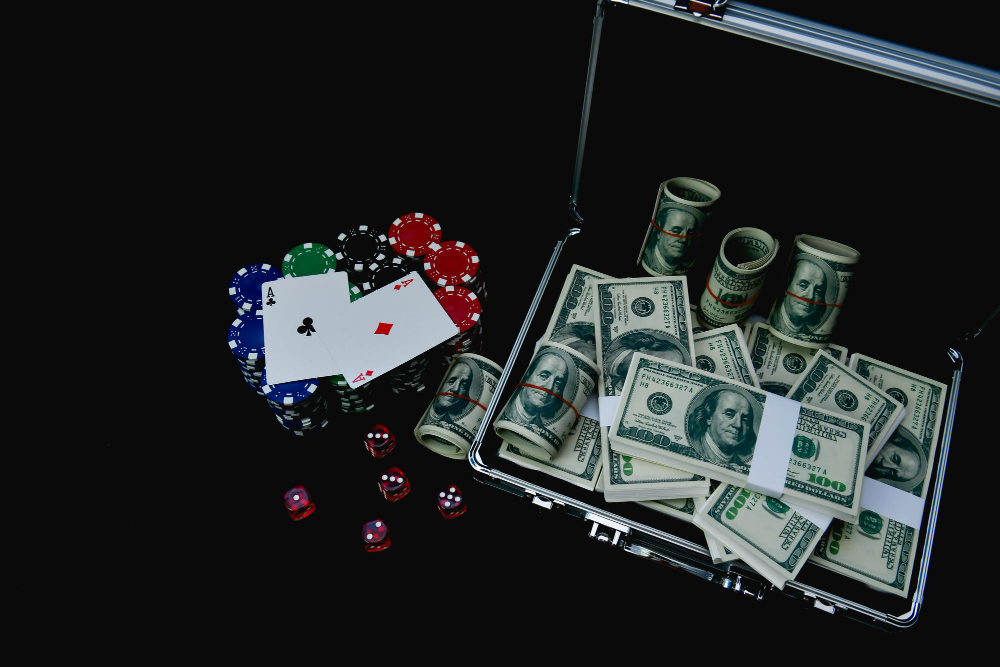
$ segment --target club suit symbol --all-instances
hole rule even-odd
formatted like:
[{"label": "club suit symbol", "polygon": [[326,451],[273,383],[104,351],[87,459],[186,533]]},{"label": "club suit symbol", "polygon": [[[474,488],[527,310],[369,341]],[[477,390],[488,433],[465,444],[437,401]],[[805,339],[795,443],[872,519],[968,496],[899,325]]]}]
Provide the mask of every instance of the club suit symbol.
[{"label": "club suit symbol", "polygon": [[303,319],[303,325],[298,327],[297,330],[299,334],[304,334],[311,337],[311,334],[316,332],[315,328],[312,325],[313,321],[312,318],[307,317]]}]

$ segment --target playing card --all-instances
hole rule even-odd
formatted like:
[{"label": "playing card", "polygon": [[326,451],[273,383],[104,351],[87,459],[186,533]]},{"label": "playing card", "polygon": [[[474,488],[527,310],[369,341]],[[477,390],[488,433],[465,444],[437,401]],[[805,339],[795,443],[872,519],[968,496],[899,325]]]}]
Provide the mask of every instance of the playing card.
[{"label": "playing card", "polygon": [[262,303],[267,384],[274,384],[341,374],[338,365],[331,355],[322,334],[332,331],[338,320],[344,318],[350,299],[346,272],[332,272],[323,274],[281,279],[262,283]]},{"label": "playing card", "polygon": [[346,311],[347,315],[325,340],[335,360],[342,369],[347,382],[352,388],[366,383],[388,372],[457,334],[459,329],[415,271],[405,277],[375,291],[350,305]]}]

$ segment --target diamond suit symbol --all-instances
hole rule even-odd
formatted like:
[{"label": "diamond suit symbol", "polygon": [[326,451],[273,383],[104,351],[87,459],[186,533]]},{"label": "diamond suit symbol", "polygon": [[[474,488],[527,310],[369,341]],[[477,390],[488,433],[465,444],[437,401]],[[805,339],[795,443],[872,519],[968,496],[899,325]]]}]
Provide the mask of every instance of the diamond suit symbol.
[{"label": "diamond suit symbol", "polygon": [[379,322],[375,334],[379,334],[388,335],[393,325],[392,323],[387,323]]}]

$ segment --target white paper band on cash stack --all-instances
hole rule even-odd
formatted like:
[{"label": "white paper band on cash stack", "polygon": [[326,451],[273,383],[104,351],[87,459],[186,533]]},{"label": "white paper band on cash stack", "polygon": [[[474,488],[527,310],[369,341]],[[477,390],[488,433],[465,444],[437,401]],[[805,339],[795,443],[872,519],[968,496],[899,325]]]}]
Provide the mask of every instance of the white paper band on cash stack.
[{"label": "white paper band on cash stack", "polygon": [[753,458],[745,488],[776,498],[780,497],[784,492],[792,446],[794,441],[801,403],[775,394],[768,393],[754,450]]},{"label": "white paper band on cash stack", "polygon": [[897,521],[915,529],[920,529],[925,501],[915,495],[866,476],[862,483],[861,499],[860,504],[861,508],[869,510]]},{"label": "white paper band on cash stack", "polygon": [[616,413],[622,396],[601,396],[598,398],[599,404],[600,420],[600,425],[607,427],[612,425]]}]

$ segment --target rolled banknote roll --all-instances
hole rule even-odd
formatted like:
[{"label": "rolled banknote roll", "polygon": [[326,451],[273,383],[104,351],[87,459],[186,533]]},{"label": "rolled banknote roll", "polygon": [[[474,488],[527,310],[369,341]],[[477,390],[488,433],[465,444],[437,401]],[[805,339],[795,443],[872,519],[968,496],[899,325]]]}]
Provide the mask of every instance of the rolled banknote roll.
[{"label": "rolled banknote roll", "polygon": [[474,354],[462,354],[454,359],[446,372],[437,392],[414,431],[416,439],[422,444],[437,453],[450,458],[461,459],[466,457],[495,391],[502,368],[488,359]]},{"label": "rolled banknote roll", "polygon": [[847,293],[855,267],[860,258],[860,253],[846,245],[813,236],[801,235],[795,238],[786,274],[785,289],[773,305],[767,324],[776,336],[793,343],[812,348],[823,348],[828,345]]},{"label": "rolled banknote roll", "polygon": [[721,190],[709,182],[696,178],[680,177],[667,180],[660,185],[651,220],[637,261],[647,273],[653,276],[682,275],[687,273],[695,262],[698,243],[703,233],[703,225],[710,215],[713,207],[721,196]]},{"label": "rolled banknote roll", "polygon": [[769,233],[756,228],[745,227],[732,230],[724,238],[700,300],[700,319],[713,328],[741,322],[748,317],[764,283],[767,272],[777,253],[779,244]]},{"label": "rolled banknote roll", "polygon": [[567,346],[558,343],[546,342],[538,347],[525,374],[516,387],[513,394],[494,423],[494,429],[501,438],[528,455],[544,460],[551,460],[556,456],[580,416],[579,412],[597,385],[599,372],[594,362]]}]

